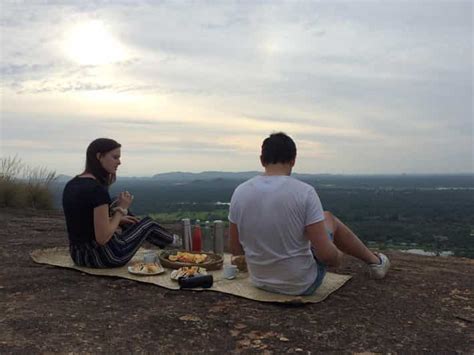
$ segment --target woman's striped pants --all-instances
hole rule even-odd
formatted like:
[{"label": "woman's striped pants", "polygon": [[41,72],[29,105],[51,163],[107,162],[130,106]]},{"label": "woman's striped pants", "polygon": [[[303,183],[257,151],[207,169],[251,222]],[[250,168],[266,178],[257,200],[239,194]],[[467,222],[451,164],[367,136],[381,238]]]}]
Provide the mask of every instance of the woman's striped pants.
[{"label": "woman's striped pants", "polygon": [[81,266],[96,268],[118,267],[127,264],[144,242],[145,240],[161,248],[174,242],[173,235],[148,216],[136,223],[130,226],[121,233],[115,233],[109,241],[104,245],[100,245],[95,241],[82,245],[70,245],[70,254],[75,264]]}]

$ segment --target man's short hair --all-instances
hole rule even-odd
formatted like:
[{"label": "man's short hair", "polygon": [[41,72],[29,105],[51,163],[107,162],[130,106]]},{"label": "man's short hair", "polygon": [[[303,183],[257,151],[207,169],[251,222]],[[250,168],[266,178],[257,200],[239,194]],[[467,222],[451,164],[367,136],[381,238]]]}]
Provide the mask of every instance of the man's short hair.
[{"label": "man's short hair", "polygon": [[296,146],[293,140],[289,136],[282,132],[272,134],[263,141],[262,145],[261,156],[262,164],[264,165],[281,163],[285,164],[295,160],[296,156]]}]

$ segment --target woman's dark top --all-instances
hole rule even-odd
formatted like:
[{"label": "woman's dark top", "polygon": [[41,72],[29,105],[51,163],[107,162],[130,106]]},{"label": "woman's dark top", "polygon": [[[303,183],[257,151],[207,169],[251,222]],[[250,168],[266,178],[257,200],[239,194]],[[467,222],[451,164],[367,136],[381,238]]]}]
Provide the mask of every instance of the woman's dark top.
[{"label": "woman's dark top", "polygon": [[105,204],[110,205],[111,199],[107,187],[103,186],[96,180],[92,178],[81,178],[76,176],[66,184],[63,193],[63,209],[65,216],[67,228],[70,244],[79,245],[89,244],[91,241],[95,241],[94,222],[94,208]]}]

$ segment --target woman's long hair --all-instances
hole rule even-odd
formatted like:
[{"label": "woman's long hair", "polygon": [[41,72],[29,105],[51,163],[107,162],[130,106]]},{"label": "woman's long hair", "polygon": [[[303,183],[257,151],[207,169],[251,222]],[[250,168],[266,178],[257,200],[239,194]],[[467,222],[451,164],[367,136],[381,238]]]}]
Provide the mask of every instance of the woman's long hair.
[{"label": "woman's long hair", "polygon": [[98,138],[89,144],[86,155],[86,160],[85,173],[89,173],[93,175],[102,185],[107,186],[111,185],[115,181],[116,177],[115,174],[111,174],[105,170],[102,166],[100,162],[97,158],[97,153],[104,154],[122,146],[114,140],[106,138]]}]

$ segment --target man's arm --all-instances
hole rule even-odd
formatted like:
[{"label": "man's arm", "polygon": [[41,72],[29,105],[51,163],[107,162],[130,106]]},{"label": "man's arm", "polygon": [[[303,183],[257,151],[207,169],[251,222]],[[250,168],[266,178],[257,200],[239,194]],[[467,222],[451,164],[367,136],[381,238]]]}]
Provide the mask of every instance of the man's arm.
[{"label": "man's arm", "polygon": [[239,239],[239,235],[237,225],[231,222],[229,222],[229,226],[230,246],[230,250],[233,256],[242,255],[244,255],[244,251],[240,243]]},{"label": "man's arm", "polygon": [[305,228],[305,235],[311,243],[315,250],[315,253],[318,260],[329,266],[337,266],[340,264],[343,254],[335,245],[330,239],[327,234],[324,220],[307,226]]}]

